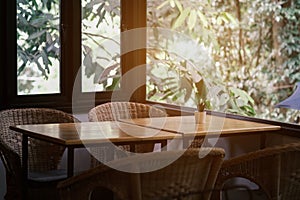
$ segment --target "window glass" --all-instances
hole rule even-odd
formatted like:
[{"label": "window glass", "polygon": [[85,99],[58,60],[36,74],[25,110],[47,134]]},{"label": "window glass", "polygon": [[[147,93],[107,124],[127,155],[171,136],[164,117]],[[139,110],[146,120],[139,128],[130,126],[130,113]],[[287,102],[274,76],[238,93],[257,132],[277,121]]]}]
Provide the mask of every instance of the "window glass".
[{"label": "window glass", "polygon": [[120,0],[83,0],[82,3],[82,92],[109,91],[119,87],[120,69]]},{"label": "window glass", "polygon": [[59,5],[59,0],[50,0],[46,1],[40,0],[18,0],[17,3],[17,79],[18,95],[47,94],[60,92],[60,46],[59,23],[60,18]]},{"label": "window glass", "polygon": [[[207,102],[206,108],[213,110],[288,122],[297,122],[299,111],[291,109],[275,108],[274,106],[287,97],[295,90],[295,85],[300,79],[299,68],[300,58],[299,54],[300,42],[294,42],[300,40],[299,24],[299,3],[295,1],[280,2],[271,0],[249,0],[245,1],[221,0],[206,0],[202,1],[194,0],[185,1],[171,0],[149,0],[147,6],[148,40],[147,61],[148,65],[147,76],[147,100],[197,107],[196,103],[201,99]],[[204,83],[205,90],[199,91],[199,86]]]}]

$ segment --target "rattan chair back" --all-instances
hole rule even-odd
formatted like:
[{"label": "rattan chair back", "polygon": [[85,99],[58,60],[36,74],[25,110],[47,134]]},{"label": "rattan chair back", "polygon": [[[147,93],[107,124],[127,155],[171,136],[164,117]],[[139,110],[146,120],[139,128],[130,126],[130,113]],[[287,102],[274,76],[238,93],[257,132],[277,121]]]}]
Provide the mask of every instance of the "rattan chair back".
[{"label": "rattan chair back", "polygon": [[[22,187],[21,182],[21,174],[22,142],[22,134],[13,131],[8,128],[11,126],[29,124],[54,123],[79,122],[76,118],[69,114],[58,110],[45,108],[21,108],[19,109],[11,109],[0,111],[0,154],[6,170],[6,178],[7,188],[6,199],[14,199],[21,196],[17,192],[20,192]],[[30,138],[29,137],[28,162],[29,171],[38,172],[43,172],[58,169],[61,159],[65,149],[64,147],[57,145]]]},{"label": "rattan chair back", "polygon": [[[132,119],[136,118],[159,117],[164,117],[168,115],[162,110],[153,106],[141,103],[133,102],[108,102],[110,103],[105,103],[97,106],[91,109],[88,114],[89,121],[93,122],[102,121],[116,121],[119,119]],[[91,147],[90,151],[93,156],[91,158],[91,167],[96,167],[99,163],[98,159],[106,161],[110,158],[107,159],[105,154],[109,154],[110,151],[113,151],[117,149],[108,149],[108,147],[102,146],[104,147],[92,148]],[[142,153],[149,152],[153,151],[154,144],[150,144],[135,145],[135,152]],[[127,151],[131,150],[130,149],[129,145],[123,145],[118,147],[122,150],[115,153],[117,157],[123,156],[123,150]]]},{"label": "rattan chair back", "polygon": [[[300,195],[300,143],[294,143],[290,144],[287,144],[280,146],[271,147],[253,152],[224,161],[224,162],[220,171],[216,185],[216,191],[227,190],[223,187],[226,181],[235,177],[240,177],[245,178],[257,184],[269,199],[294,200],[299,199]],[[221,197],[219,192],[214,198],[218,199]]]},{"label": "rattan chair back", "polygon": [[[114,169],[104,165],[101,165],[82,174],[68,179],[59,183],[58,187],[60,192],[61,198],[67,200],[86,200],[90,197],[95,188],[103,187],[110,190],[115,194],[115,198],[124,200],[133,199],[139,200],[168,199],[203,199],[208,200],[214,187],[217,175],[224,158],[224,150],[219,148],[205,148],[201,149],[194,149],[171,151],[155,152],[123,158],[109,163],[109,166],[114,166]],[[153,171],[144,172],[149,166],[153,169],[165,162],[172,163],[167,166]],[[119,169],[130,169],[135,168],[135,173],[118,170]],[[204,157],[199,159],[199,152],[204,152],[208,154]],[[141,170],[144,173],[137,173]],[[176,156],[178,159],[174,159]]]},{"label": "rattan chair back", "polygon": [[141,118],[152,117],[162,117],[166,116],[166,113],[162,110],[153,106],[152,106],[145,104],[133,102],[111,102],[103,104],[102,104],[95,107],[90,110],[88,114],[89,121],[115,121],[119,119]]}]

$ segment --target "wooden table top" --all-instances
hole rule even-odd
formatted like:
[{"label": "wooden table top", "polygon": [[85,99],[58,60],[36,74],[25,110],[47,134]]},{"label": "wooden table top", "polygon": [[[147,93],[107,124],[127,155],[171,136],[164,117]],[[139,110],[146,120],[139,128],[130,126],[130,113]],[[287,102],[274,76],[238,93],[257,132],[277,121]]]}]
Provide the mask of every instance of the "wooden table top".
[{"label": "wooden table top", "polygon": [[235,119],[207,115],[206,123],[202,124],[195,124],[194,116],[182,116],[159,118],[148,118],[126,119],[119,120],[122,122],[93,122],[71,123],[44,124],[26,125],[20,125],[9,127],[13,130],[25,134],[30,137],[67,146],[72,145],[91,144],[112,142],[113,143],[118,143],[150,141],[169,140],[176,138],[181,138],[182,134],[185,136],[205,136],[208,134],[213,136],[217,136],[221,134],[222,137],[237,134],[246,133],[251,134],[259,132],[280,130],[280,126]]},{"label": "wooden table top", "polygon": [[135,125],[119,122],[112,122],[93,122],[71,123],[44,124],[26,125],[20,125],[9,127],[13,130],[25,134],[30,137],[67,146],[76,145],[87,144],[108,143],[106,142],[119,143],[149,141],[155,141],[171,139],[176,138],[181,138],[182,136],[178,134],[168,132]]},{"label": "wooden table top", "polygon": [[235,119],[230,118],[207,115],[206,119],[206,123],[200,124],[196,124],[195,121],[194,116],[181,116],[158,118],[148,118],[126,119],[121,119],[120,121],[141,126],[149,127],[170,132],[183,134],[186,136],[206,136],[207,134],[212,135],[218,135],[222,134],[222,137],[227,136],[234,134],[247,133],[252,134],[257,132],[268,131],[273,131],[280,130],[281,127],[279,126],[268,124]]}]

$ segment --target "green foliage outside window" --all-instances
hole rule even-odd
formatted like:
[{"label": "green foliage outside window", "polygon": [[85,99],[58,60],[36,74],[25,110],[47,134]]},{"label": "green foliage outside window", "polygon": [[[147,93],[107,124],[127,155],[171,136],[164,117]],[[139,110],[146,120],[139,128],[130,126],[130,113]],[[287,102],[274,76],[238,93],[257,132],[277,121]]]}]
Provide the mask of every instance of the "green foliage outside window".
[{"label": "green foliage outside window", "polygon": [[[253,115],[255,110],[255,116],[270,119],[294,122],[294,119],[298,112],[293,110],[275,109],[273,106],[291,94],[295,84],[300,80],[299,68],[300,54],[299,42],[300,36],[299,23],[300,1],[249,0],[245,1],[219,0],[191,1],[165,0],[167,1],[151,1],[152,6],[156,8],[148,11],[149,26],[169,28],[187,35],[200,45],[209,50],[198,56],[205,58],[211,57],[211,60],[213,68],[206,66],[202,68],[201,75],[214,84],[223,85],[227,93],[236,96],[241,96],[245,94],[250,95],[247,106],[244,111],[237,111],[235,106],[227,105],[226,111],[242,114]],[[165,88],[159,87],[148,87],[150,98],[165,99],[171,101],[179,94],[173,94],[168,91],[169,87],[165,83]],[[162,95],[153,95],[153,93],[158,91],[164,94],[169,94],[169,99]],[[195,47],[189,46],[190,51],[194,51]],[[157,78],[150,78],[150,82],[154,80]],[[150,58],[150,63],[153,57],[153,53]],[[199,64],[204,66],[205,62]],[[245,96],[241,98],[247,100]],[[236,105],[241,105],[238,101]],[[197,62],[195,65],[199,67]],[[228,89],[232,91],[228,93]]]},{"label": "green foliage outside window", "polygon": [[35,81],[32,77],[42,76],[44,79],[48,79],[51,72],[53,73],[53,62],[60,59],[59,18],[59,0],[21,0],[17,0],[17,48],[18,66],[17,73],[19,77],[24,75],[32,78],[32,80],[18,82],[18,86],[19,92],[25,92],[29,93],[33,87]]},{"label": "green foliage outside window", "polygon": [[[60,48],[61,44],[60,25],[60,0],[17,0],[17,46],[18,68],[18,77],[25,75],[25,81],[18,81],[18,89],[20,93],[30,94],[38,81],[33,77],[43,77],[46,81],[54,72],[54,68],[60,68]],[[109,33],[109,37],[107,37],[107,29],[114,27],[120,28],[120,0],[102,0],[98,1],[90,0],[81,1],[82,7],[82,21],[77,21],[82,24],[82,56],[83,78],[92,79],[92,83],[101,85],[103,91],[112,90],[118,86],[117,84],[120,77],[120,56],[118,51],[114,52],[110,52],[106,46],[111,44],[107,42],[105,47],[102,42],[108,40],[117,46],[116,50],[120,50],[120,43],[116,38],[112,38],[113,34]],[[84,89],[89,87],[93,89],[93,85],[83,86]],[[101,50],[101,55],[98,54]],[[106,26],[104,29],[102,25]]]},{"label": "green foliage outside window", "polygon": [[[300,64],[300,0],[277,1],[273,0],[248,0],[244,1],[222,0],[192,0],[188,1],[170,0],[153,0],[148,2],[147,18],[149,27],[170,29],[185,34],[204,50],[194,52],[195,59],[186,59],[180,54],[164,51],[166,44],[177,45],[181,42],[189,42],[183,40],[179,41],[174,38],[170,40],[162,40],[153,33],[149,40],[161,46],[163,50],[157,51],[151,48],[147,51],[148,61],[151,67],[147,69],[148,79],[147,92],[149,100],[169,102],[176,102],[182,106],[184,102],[193,105],[194,93],[187,87],[195,78],[190,66],[201,68],[197,73],[215,92],[218,96],[218,102],[211,102],[212,109],[228,112],[265,118],[293,122],[299,112],[292,110],[274,109],[273,106],[290,95],[294,88],[296,82],[300,80],[299,68]],[[59,21],[56,16],[59,11],[59,0],[17,0],[17,14],[18,64],[18,73],[19,77],[26,70],[34,66],[46,80],[51,73],[51,65],[55,59],[59,60]],[[99,64],[102,58],[96,57],[88,44],[83,47],[83,63],[86,67],[84,72],[87,77],[95,77],[94,82],[101,84],[106,88],[113,89],[117,85],[108,84],[108,79],[96,79],[101,74],[110,75],[114,83],[119,79],[120,73],[116,66],[119,66],[119,60],[115,58],[115,62],[111,67],[105,68]],[[107,21],[103,16],[108,13],[112,18],[120,14],[119,7],[115,9],[114,4],[109,1],[88,1],[83,7],[83,19],[96,19],[99,24]],[[84,37],[92,41],[102,36],[88,33]],[[29,84],[18,88],[25,90],[30,90],[31,85]],[[102,46],[94,41],[91,46]],[[187,53],[191,53],[195,49],[191,47]],[[161,86],[157,83],[166,83]],[[174,84],[179,82],[179,86]]]}]

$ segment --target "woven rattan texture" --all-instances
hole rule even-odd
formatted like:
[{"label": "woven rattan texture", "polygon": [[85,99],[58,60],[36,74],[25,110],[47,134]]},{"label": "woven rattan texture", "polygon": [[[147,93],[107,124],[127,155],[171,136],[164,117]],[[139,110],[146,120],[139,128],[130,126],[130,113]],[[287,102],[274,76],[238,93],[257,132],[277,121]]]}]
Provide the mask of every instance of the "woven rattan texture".
[{"label": "woven rattan texture", "polygon": [[[173,151],[154,152],[147,154],[133,156],[114,161],[109,166],[119,166],[115,169],[101,165],[86,172],[80,175],[73,177],[62,182],[58,186],[62,199],[67,200],[84,200],[89,199],[89,195],[95,188],[102,187],[112,190],[118,199],[128,200],[137,199],[141,200],[164,199],[210,199],[211,191],[213,190],[217,175],[223,161],[224,155],[224,150],[217,148],[206,148],[204,152],[209,153],[203,158],[199,159],[199,149],[189,149],[184,152],[183,150]],[[154,168],[162,163],[172,161],[170,165],[157,170],[141,173],[132,173],[116,170],[123,166],[132,167],[135,169],[142,169],[146,166],[151,166]],[[181,154],[181,156],[178,160],[169,160]]]},{"label": "woven rattan texture", "polygon": [[[76,118],[69,114],[57,110],[45,108],[27,108],[23,109],[14,109],[4,110],[0,112],[0,154],[6,170],[6,178],[7,192],[5,198],[8,199],[21,199],[21,190],[24,186],[21,183],[21,178],[22,138],[22,134],[13,131],[9,129],[10,126],[28,124],[52,123],[79,122]],[[39,172],[58,169],[62,155],[64,151],[64,147],[29,138],[28,161],[30,171],[39,171]]]},{"label": "woven rattan texture", "polygon": [[[165,117],[166,113],[159,109],[152,106],[140,103],[132,102],[110,102],[103,104],[99,105],[91,109],[88,114],[89,121],[95,122],[100,121],[115,121],[119,119],[128,119],[154,117]],[[135,150],[140,153],[149,152],[153,151],[154,144],[144,144],[142,145],[136,145]],[[90,150],[95,157],[101,158],[104,151],[110,151],[105,147],[100,148],[93,148]],[[99,161],[92,156],[91,162],[91,166],[94,167],[98,165]],[[124,145],[119,148],[128,151],[130,149],[129,145]]]},{"label": "woven rattan texture", "polygon": [[155,107],[148,105],[140,103],[132,102],[111,102],[103,104],[102,104],[91,109],[88,115],[89,120],[92,121],[114,121],[120,119],[138,118],[155,117],[162,117],[166,116],[166,113],[159,109]]},{"label": "woven rattan texture", "polygon": [[[61,111],[51,109],[41,108],[27,108],[25,109],[17,109],[5,110],[0,112],[0,116],[1,142],[5,143],[8,146],[22,157],[22,134],[13,131],[9,129],[9,125],[10,126],[25,124],[30,124],[53,123],[64,123],[77,121],[74,117],[68,114]],[[52,144],[38,140],[29,138],[29,170],[38,171],[43,171],[57,169],[59,162],[60,164],[61,157],[64,151],[64,147]]]},{"label": "woven rattan texture", "polygon": [[[293,143],[280,146],[271,147],[253,152],[237,157],[224,161],[223,165],[220,171],[216,185],[216,190],[221,190],[226,181],[234,177],[242,177],[250,180],[257,184],[265,193],[269,199],[295,200],[300,198],[300,143]],[[214,199],[219,199],[220,195],[218,193]]]}]

